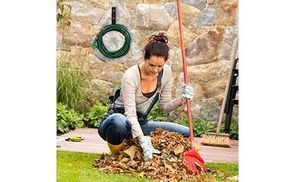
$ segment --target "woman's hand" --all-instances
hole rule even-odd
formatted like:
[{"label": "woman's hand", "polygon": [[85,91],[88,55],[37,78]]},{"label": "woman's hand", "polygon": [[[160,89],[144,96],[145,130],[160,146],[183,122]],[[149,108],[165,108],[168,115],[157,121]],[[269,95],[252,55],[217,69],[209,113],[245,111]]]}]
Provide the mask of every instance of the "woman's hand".
[{"label": "woman's hand", "polygon": [[186,101],[188,99],[192,100],[194,92],[193,89],[193,87],[189,85],[185,84],[183,84],[182,87],[182,95],[181,97],[182,101]]},{"label": "woman's hand", "polygon": [[149,136],[141,136],[140,138],[139,136],[140,145],[143,150],[144,158],[145,161],[150,160],[152,160],[153,156],[153,154],[160,154],[160,151],[156,149],[152,146],[151,139]]}]

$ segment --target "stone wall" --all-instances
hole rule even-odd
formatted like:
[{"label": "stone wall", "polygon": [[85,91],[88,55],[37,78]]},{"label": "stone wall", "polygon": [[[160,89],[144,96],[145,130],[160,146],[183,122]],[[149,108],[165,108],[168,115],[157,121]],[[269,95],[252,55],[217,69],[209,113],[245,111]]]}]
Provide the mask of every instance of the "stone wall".
[{"label": "stone wall", "polygon": [[[151,35],[160,32],[165,32],[168,36],[170,49],[168,63],[172,68],[174,76],[174,88],[173,96],[175,97],[180,95],[179,81],[182,74],[182,65],[177,14],[176,0],[66,0],[72,7],[72,22],[70,27],[66,28],[62,28],[57,23],[57,52],[58,60],[63,59],[71,59],[73,65],[81,65],[91,73],[92,81],[100,86],[115,83],[120,83],[122,76],[126,69],[135,64],[140,63],[143,59],[142,50],[147,38]],[[182,0],[182,6],[184,30],[184,41],[186,54],[187,58],[189,82],[193,85],[195,92],[195,96],[192,102],[193,116],[197,118],[218,120],[218,118],[226,85],[226,80],[229,73],[230,59],[233,49],[233,43],[238,33],[238,4],[237,0]],[[90,47],[92,40],[102,27],[111,23],[111,6],[117,7],[117,23],[126,26],[131,35],[132,40],[130,49],[127,55],[117,59],[109,59],[101,55],[99,51],[93,51]],[[121,47],[124,41],[124,37],[118,32],[108,32],[103,39],[106,46],[109,50],[116,50]]]}]

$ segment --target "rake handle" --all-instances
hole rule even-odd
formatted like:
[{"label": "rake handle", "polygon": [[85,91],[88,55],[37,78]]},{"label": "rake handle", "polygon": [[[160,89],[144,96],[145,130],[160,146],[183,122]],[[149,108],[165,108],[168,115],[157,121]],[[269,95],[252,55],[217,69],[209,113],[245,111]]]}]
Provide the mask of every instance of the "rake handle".
[{"label": "rake handle", "polygon": [[[187,69],[186,58],[185,52],[184,45],[183,29],[182,22],[181,3],[181,1],[179,0],[177,0],[178,19],[179,24],[180,38],[180,42],[182,58],[183,65],[184,81],[185,84],[189,84],[188,83]],[[192,117],[191,108],[191,103],[189,99],[186,100],[187,110],[188,122],[189,126],[190,136],[190,146],[193,150],[194,146],[193,148],[194,139],[193,134]]]}]

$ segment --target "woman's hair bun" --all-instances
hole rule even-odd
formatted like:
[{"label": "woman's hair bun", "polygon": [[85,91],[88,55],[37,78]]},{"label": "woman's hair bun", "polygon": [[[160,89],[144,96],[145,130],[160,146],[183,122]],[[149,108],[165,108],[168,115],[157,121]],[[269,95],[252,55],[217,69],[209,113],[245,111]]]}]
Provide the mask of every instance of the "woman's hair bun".
[{"label": "woman's hair bun", "polygon": [[144,58],[145,60],[150,59],[151,56],[156,56],[160,57],[160,56],[165,58],[165,62],[168,58],[168,56],[169,48],[167,44],[168,43],[168,39],[166,35],[163,34],[165,33],[160,32],[162,33],[158,33],[158,35],[153,35],[148,38],[148,42],[146,46],[145,46],[143,50],[144,54]]},{"label": "woman's hair bun", "polygon": [[157,34],[159,35],[153,35],[149,38],[149,42],[152,41],[159,41],[164,43],[168,43],[168,39],[167,36],[165,36],[163,32],[159,33]]}]

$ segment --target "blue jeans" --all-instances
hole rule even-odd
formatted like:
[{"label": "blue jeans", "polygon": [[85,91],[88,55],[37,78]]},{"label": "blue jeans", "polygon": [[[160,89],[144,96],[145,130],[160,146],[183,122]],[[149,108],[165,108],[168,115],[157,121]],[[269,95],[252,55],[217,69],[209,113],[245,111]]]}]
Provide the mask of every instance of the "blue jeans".
[{"label": "blue jeans", "polygon": [[[110,144],[117,145],[121,143],[125,139],[132,139],[131,125],[130,123],[124,115],[119,113],[116,113],[111,115],[101,122],[98,128],[98,132],[102,139],[109,142]],[[189,137],[189,128],[186,126],[181,125],[176,123],[168,122],[159,122],[149,121],[144,124],[140,125],[144,135],[148,135],[157,128],[161,128],[169,131],[178,133],[184,136],[185,137]]]}]

